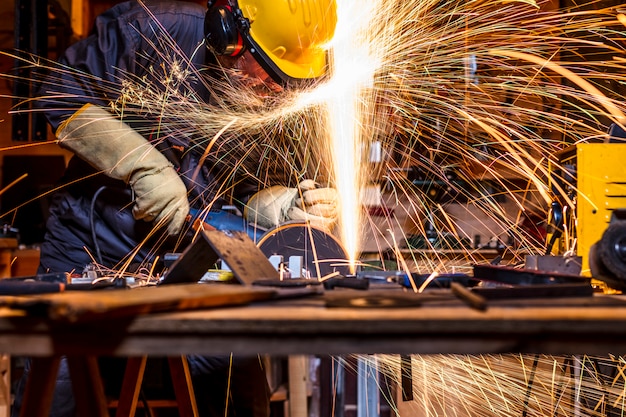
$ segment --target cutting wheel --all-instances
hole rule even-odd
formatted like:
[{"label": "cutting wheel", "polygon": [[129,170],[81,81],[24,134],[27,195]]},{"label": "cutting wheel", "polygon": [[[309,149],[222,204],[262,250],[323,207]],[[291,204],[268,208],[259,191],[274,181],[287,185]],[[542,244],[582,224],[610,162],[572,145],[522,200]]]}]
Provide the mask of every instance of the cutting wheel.
[{"label": "cutting wheel", "polygon": [[334,272],[338,272],[343,275],[347,275],[349,270],[346,251],[336,237],[320,229],[299,222],[297,223],[287,223],[267,231],[256,244],[267,257],[274,255],[281,255],[286,263],[290,256],[303,256],[303,264],[311,274],[311,278],[323,277]]}]

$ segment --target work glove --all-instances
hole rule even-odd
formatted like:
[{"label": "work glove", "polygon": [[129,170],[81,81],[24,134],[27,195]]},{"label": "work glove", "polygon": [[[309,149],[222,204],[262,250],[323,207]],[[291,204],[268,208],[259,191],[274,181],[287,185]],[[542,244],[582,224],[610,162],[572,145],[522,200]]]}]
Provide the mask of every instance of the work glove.
[{"label": "work glove", "polygon": [[189,210],[186,188],[170,162],[142,136],[125,123],[116,118],[103,108],[87,103],[57,129],[56,135],[60,145],[72,151],[95,168],[102,171],[111,178],[121,180],[130,185],[134,194],[133,217],[138,220],[153,221],[157,227],[166,227],[169,235],[179,234]]},{"label": "work glove", "polygon": [[316,183],[312,180],[303,180],[296,189],[283,186],[273,186],[262,190],[252,196],[244,210],[244,215],[248,221],[264,228],[271,228],[288,221],[307,221],[313,226],[330,232],[337,223],[338,213],[337,207],[338,201],[337,191],[333,188],[318,188]]}]

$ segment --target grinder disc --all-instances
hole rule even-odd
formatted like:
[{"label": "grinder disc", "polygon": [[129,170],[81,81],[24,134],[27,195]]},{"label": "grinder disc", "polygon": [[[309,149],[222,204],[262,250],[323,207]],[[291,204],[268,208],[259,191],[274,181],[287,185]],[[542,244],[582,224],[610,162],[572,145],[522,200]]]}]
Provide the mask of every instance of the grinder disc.
[{"label": "grinder disc", "polygon": [[313,227],[304,223],[299,222],[283,224],[267,231],[256,244],[267,257],[274,255],[281,255],[284,261],[288,262],[290,256],[303,256],[303,265],[309,272],[312,278],[320,278],[337,271],[344,276],[349,273],[348,258],[345,250],[337,238],[321,229]]}]

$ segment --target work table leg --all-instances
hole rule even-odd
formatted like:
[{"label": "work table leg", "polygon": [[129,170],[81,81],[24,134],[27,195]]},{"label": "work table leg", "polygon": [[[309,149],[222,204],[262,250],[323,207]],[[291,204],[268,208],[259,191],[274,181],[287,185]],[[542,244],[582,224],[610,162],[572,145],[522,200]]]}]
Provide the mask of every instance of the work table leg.
[{"label": "work table leg", "polygon": [[98,364],[97,357],[93,356],[68,356],[67,358],[78,415],[81,417],[109,417],[106,399]]},{"label": "work table leg", "polygon": [[51,407],[56,380],[61,358],[59,357],[33,357],[31,361],[30,377],[27,379],[22,405],[20,411],[20,417],[47,417]]},{"label": "work table leg", "polygon": [[183,416],[197,417],[199,415],[195,399],[194,391],[192,383],[191,376],[187,360],[185,356],[179,356],[175,357],[168,357],[168,362],[179,410],[180,415]]},{"label": "work table leg", "polygon": [[134,357],[128,358],[119,400],[116,412],[116,417],[121,417],[134,416],[136,411],[137,404],[143,380],[143,377],[147,361],[147,356],[140,357]]}]

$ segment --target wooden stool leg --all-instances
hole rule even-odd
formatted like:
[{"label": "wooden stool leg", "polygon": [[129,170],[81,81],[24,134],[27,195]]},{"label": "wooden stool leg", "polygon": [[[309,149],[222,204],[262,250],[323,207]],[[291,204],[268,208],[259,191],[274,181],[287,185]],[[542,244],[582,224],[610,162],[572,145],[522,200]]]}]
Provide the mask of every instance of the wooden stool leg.
[{"label": "wooden stool leg", "polygon": [[290,355],[288,358],[288,379],[289,391],[288,395],[289,401],[289,417],[304,417],[308,416],[308,411],[307,400],[308,396],[307,391],[307,385],[309,381],[308,362],[308,357],[304,355]]},{"label": "wooden stool leg", "polygon": [[135,357],[128,358],[125,371],[116,413],[116,417],[133,417],[135,414],[142,383],[147,360],[147,356]]},{"label": "wooden stool leg", "polygon": [[183,355],[178,357],[168,357],[169,367],[179,411],[180,417],[197,417],[198,413],[192,382],[187,360]]},{"label": "wooden stool leg", "polygon": [[31,359],[31,366],[29,376],[27,381],[20,411],[20,417],[48,417],[52,402],[56,379],[60,363],[60,357],[46,357],[42,358],[36,357]]},{"label": "wooden stool leg", "polygon": [[81,417],[109,417],[108,410],[103,386],[96,356],[68,356],[67,358],[78,415]]},{"label": "wooden stool leg", "polygon": [[0,354],[0,417],[10,417],[11,393],[11,360],[10,355],[6,354]]}]

